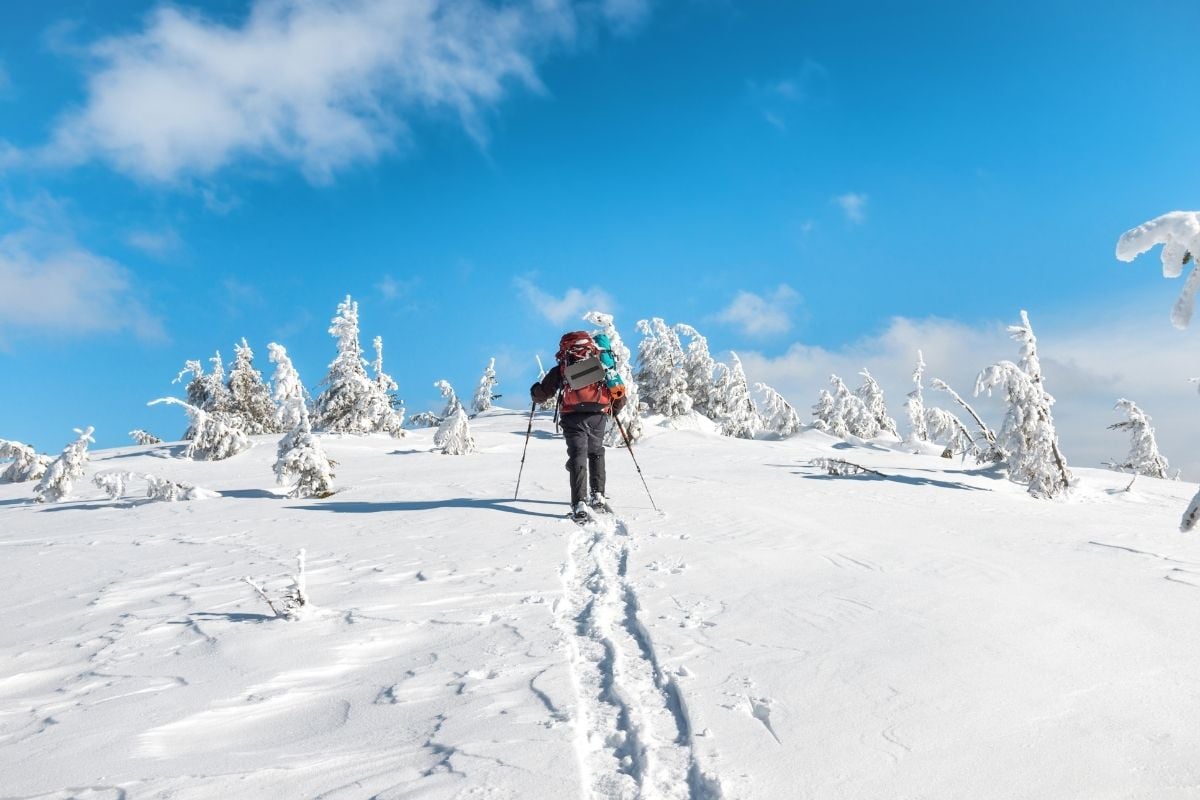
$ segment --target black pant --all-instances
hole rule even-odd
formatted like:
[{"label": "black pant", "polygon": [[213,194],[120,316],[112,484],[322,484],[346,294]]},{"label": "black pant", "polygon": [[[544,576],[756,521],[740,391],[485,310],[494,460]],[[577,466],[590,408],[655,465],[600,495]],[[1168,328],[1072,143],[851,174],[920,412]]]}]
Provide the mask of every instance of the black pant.
[{"label": "black pant", "polygon": [[591,491],[603,494],[605,490],[605,457],[603,440],[606,426],[607,415],[596,412],[575,412],[564,415],[561,419],[562,427],[567,446],[568,458],[566,467],[570,475],[571,499],[572,506],[587,499],[586,488],[590,486]]}]

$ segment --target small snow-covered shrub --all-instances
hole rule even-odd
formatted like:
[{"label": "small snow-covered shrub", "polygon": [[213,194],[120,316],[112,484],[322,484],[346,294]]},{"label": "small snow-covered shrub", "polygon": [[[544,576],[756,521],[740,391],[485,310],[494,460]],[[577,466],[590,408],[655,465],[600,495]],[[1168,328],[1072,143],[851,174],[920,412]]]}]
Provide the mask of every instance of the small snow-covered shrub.
[{"label": "small snow-covered shrub", "polygon": [[228,458],[252,447],[252,443],[249,438],[237,424],[239,418],[235,415],[218,412],[209,413],[195,406],[172,397],[166,397],[151,401],[148,405],[164,403],[181,406],[189,416],[193,435],[184,454],[185,458],[214,461]]},{"label": "small snow-covered shrub", "polygon": [[333,493],[334,464],[325,453],[319,441],[312,432],[307,411],[300,405],[300,421],[297,427],[280,440],[277,451],[277,458],[274,468],[277,482],[282,485],[292,480],[297,481],[287,495],[292,498],[315,497],[327,497]]},{"label": "small snow-covered shrub", "polygon": [[39,503],[60,501],[70,492],[75,481],[82,477],[85,463],[88,459],[88,443],[94,443],[93,436],[94,428],[90,426],[84,430],[74,429],[80,436],[65,448],[57,459],[49,465],[38,484],[34,489],[35,499]]},{"label": "small snow-covered shrub", "polygon": [[776,390],[764,383],[758,382],[755,386],[756,390],[762,395],[765,401],[765,411],[762,415],[764,427],[782,438],[788,437],[799,431],[801,424],[797,412]]},{"label": "small snow-covered shrub", "polygon": [[863,474],[869,474],[885,478],[882,473],[842,459],[830,458],[819,458],[811,460],[810,465],[825,471],[830,475],[839,477]]},{"label": "small snow-covered shrub", "polygon": [[109,498],[115,500],[125,495],[127,485],[135,476],[134,472],[112,470],[96,473],[93,477],[93,483],[105,492]]},{"label": "small snow-covered shrub", "polygon": [[1168,461],[1159,453],[1150,417],[1132,401],[1123,398],[1118,400],[1115,408],[1124,411],[1127,416],[1126,420],[1107,426],[1111,430],[1128,430],[1130,434],[1130,450],[1124,461],[1111,465],[1116,468],[1151,477],[1168,479]]},{"label": "small snow-covered shrub", "polygon": [[495,370],[495,358],[491,358],[480,380],[472,402],[472,414],[477,415],[492,408],[492,400],[499,396],[494,393],[497,382]]},{"label": "small snow-covered shrub", "polygon": [[183,500],[205,499],[216,496],[215,493],[184,482],[175,481],[146,473],[137,473],[126,471],[110,470],[97,473],[93,478],[95,485],[105,491],[109,498],[114,500],[124,496],[130,483],[136,479],[143,480],[146,484],[146,497],[152,500],[172,502]]},{"label": "small snow-covered shrub", "polygon": [[440,449],[443,454],[452,455],[465,455],[476,451],[475,443],[470,431],[469,421],[465,410],[460,406],[442,422],[434,436],[434,445]]},{"label": "small snow-covered shrub", "polygon": [[296,554],[297,570],[290,577],[290,583],[279,597],[272,598],[261,584],[257,583],[248,576],[242,578],[268,606],[277,618],[292,620],[299,618],[302,610],[310,605],[306,587],[306,550],[302,548]]},{"label": "small snow-covered shrub", "polygon": [[0,483],[14,483],[41,479],[53,460],[51,457],[37,454],[34,448],[17,441],[0,439],[0,461],[7,460],[12,460],[0,474]]},{"label": "small snow-covered shrub", "polygon": [[136,444],[144,446],[158,444],[162,443],[162,439],[142,429],[135,429],[127,434],[132,438]]}]

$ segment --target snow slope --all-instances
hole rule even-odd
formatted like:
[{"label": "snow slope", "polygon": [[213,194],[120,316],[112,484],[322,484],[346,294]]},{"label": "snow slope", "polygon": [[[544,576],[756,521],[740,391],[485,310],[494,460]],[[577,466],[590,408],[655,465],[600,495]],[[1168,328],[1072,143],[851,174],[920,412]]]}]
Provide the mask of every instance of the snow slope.
[{"label": "snow slope", "polygon": [[[733,441],[701,429],[669,430],[651,421],[636,454],[662,514],[654,513],[626,451],[607,454],[616,518],[582,528],[567,521],[565,451],[546,417],[536,421],[518,501],[511,500],[527,422],[523,413],[495,409],[472,423],[481,452],[460,458],[433,453],[430,429],[406,437],[323,437],[337,468],[338,494],[325,500],[289,500],[272,482],[275,436],[224,463],[187,462],[174,444],[96,452],[88,472],[120,468],[190,481],[220,496],[193,502],[110,501],[89,483],[76,486],[75,500],[41,508],[28,502],[32,484],[0,485],[0,797],[9,798],[814,798],[1200,798],[1200,689],[1200,544],[1176,528],[1194,485],[1138,478],[1079,468],[1080,487],[1066,501],[1039,501],[987,470],[874,444],[851,446],[812,431],[785,441]],[[283,590],[299,547],[307,550],[310,607],[298,621],[276,620],[240,577]],[[886,476],[832,477],[806,464],[822,457],[845,457]]]}]

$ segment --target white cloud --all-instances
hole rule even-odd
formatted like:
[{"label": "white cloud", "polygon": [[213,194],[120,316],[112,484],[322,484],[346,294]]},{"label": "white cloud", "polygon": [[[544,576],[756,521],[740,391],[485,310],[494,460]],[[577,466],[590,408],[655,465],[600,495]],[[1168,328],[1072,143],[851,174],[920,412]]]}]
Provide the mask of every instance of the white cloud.
[{"label": "white cloud", "polygon": [[866,207],[868,200],[868,195],[864,193],[849,192],[833,198],[833,202],[841,207],[848,221],[854,224],[862,224],[866,218]]},{"label": "white cloud", "polygon": [[606,313],[614,313],[615,305],[611,297],[601,289],[594,287],[584,290],[573,288],[568,289],[562,297],[555,297],[535,286],[530,280],[523,278],[516,278],[514,282],[522,298],[532,306],[545,318],[556,325],[560,325],[568,321],[580,320],[583,314],[592,310],[600,310]]},{"label": "white cloud", "polygon": [[94,254],[72,242],[50,238],[33,229],[0,237],[0,341],[37,335],[70,338],[99,333],[128,331],[143,339],[152,340],[164,338],[162,323],[139,302],[131,273],[116,262]]},{"label": "white cloud", "polygon": [[751,336],[762,336],[782,334],[791,329],[791,310],[800,302],[800,296],[789,286],[782,284],[765,297],[746,291],[738,292],[731,304],[716,316],[719,321],[737,327],[745,334]]},{"label": "white cloud", "polygon": [[178,251],[182,248],[183,243],[177,232],[171,228],[154,231],[150,230],[136,230],[129,233],[126,238],[129,245],[142,252],[153,257],[162,258]]},{"label": "white cloud", "polygon": [[[1194,422],[1200,409],[1200,397],[1186,379],[1199,371],[1185,355],[1196,350],[1200,331],[1179,332],[1171,328],[1162,309],[1127,308],[1096,316],[1097,321],[1056,327],[1032,315],[1047,389],[1056,399],[1053,414],[1068,463],[1078,466],[1098,466],[1103,461],[1123,457],[1128,449],[1127,436],[1106,429],[1121,418],[1112,408],[1120,396],[1134,400],[1152,417],[1162,452],[1190,480],[1200,480],[1200,428]],[[970,326],[941,319],[894,319],[881,333],[834,349],[795,344],[779,358],[740,352],[749,379],[763,381],[780,390],[806,418],[821,388],[829,388],[828,377],[836,372],[853,388],[861,383],[858,373],[865,366],[884,388],[890,410],[902,432],[908,430],[903,403],[912,387],[911,376],[918,348],[926,360],[925,403],[959,411],[947,394],[928,389],[933,378],[942,378],[972,404],[994,428],[1001,424],[1004,411],[999,398],[972,397],[977,372],[1000,359],[1017,360],[1020,353],[1000,322]]]},{"label": "white cloud", "polygon": [[347,0],[333,4],[296,0],[255,0],[245,21],[234,26],[173,6],[161,6],[149,15],[141,32],[100,41],[89,49],[97,68],[89,77],[85,105],[63,118],[42,156],[49,162],[70,165],[98,159],[142,180],[162,182],[213,174],[241,157],[297,165],[312,182],[324,182],[349,165],[376,160],[409,140],[411,118],[424,113],[450,114],[478,141],[486,140],[485,114],[514,86],[541,89],[533,61],[553,44],[573,41],[581,24],[628,25],[646,14],[645,0],[607,0],[601,6],[546,0],[529,0],[497,6],[480,0]]}]

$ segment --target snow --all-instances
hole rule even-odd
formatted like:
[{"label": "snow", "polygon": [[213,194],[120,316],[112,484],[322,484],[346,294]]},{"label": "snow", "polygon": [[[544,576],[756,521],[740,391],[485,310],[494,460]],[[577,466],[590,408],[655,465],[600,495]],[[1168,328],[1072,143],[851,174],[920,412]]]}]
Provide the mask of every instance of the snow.
[{"label": "snow", "polygon": [[[997,471],[873,441],[854,445],[811,430],[784,440],[746,440],[649,421],[635,453],[662,514],[656,513],[624,448],[608,451],[608,488],[618,515],[583,527],[568,522],[564,448],[547,413],[535,418],[519,499],[512,500],[529,411],[493,409],[471,421],[479,452],[451,459],[434,452],[432,428],[410,431],[408,437],[323,435],[320,442],[338,465],[337,494],[325,499],[289,500],[272,480],[277,436],[253,436],[254,448],[221,462],[187,461],[180,442],[95,452],[68,502],[36,506],[29,484],[0,484],[0,609],[0,796],[47,798],[88,797],[563,798],[1188,797],[1200,782],[1200,695],[1194,675],[1200,647],[1200,541],[1176,531],[1195,484],[1138,477],[1084,468],[1065,500],[1035,500]],[[90,476],[116,468],[204,486],[218,495],[201,503],[108,498]],[[243,576],[278,598],[293,585],[301,549],[307,603],[295,620],[277,619]],[[838,477],[812,465],[817,459],[841,459],[881,473]]]}]

